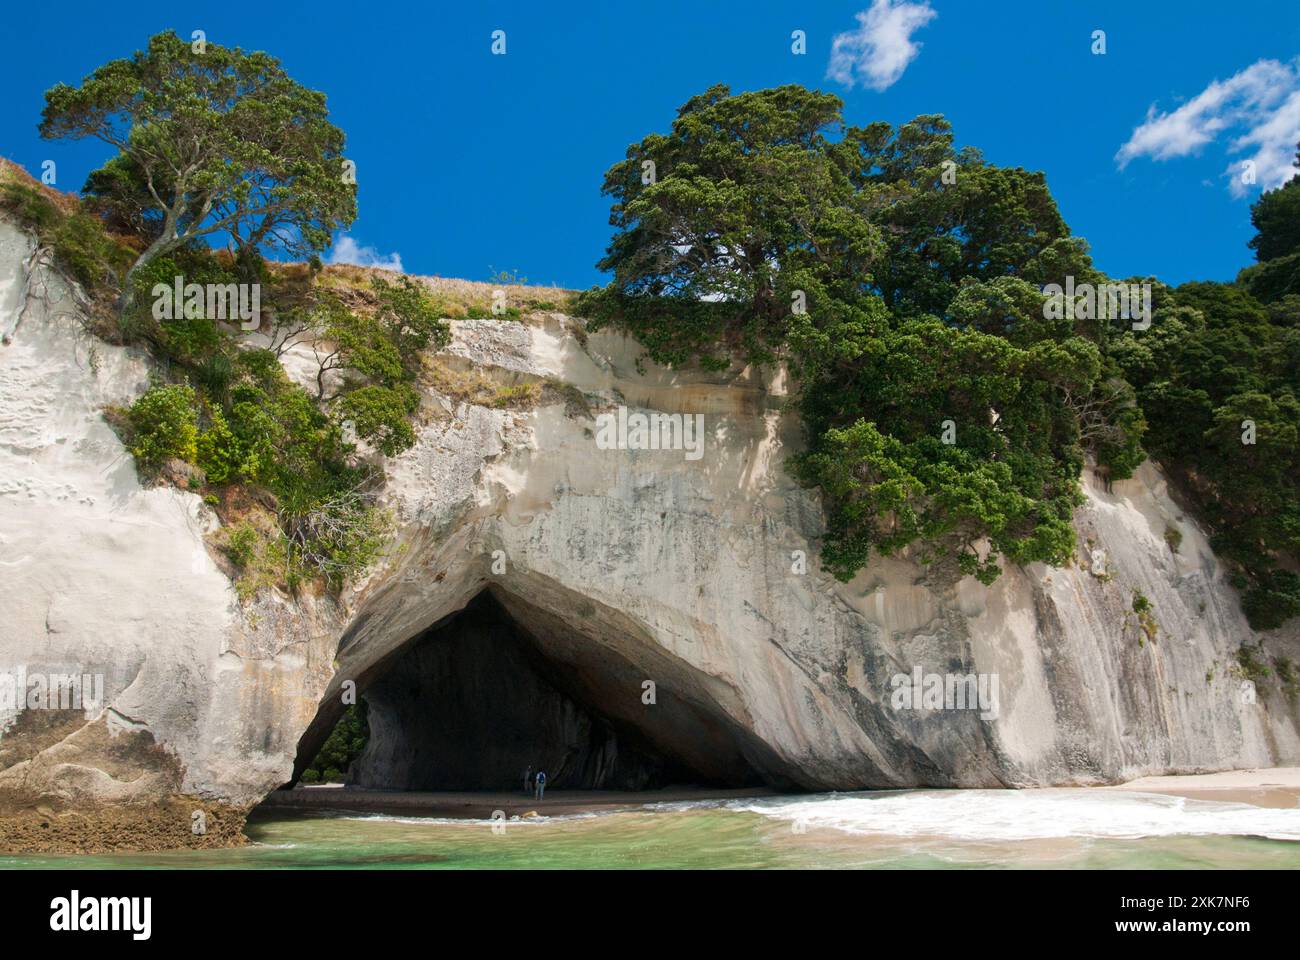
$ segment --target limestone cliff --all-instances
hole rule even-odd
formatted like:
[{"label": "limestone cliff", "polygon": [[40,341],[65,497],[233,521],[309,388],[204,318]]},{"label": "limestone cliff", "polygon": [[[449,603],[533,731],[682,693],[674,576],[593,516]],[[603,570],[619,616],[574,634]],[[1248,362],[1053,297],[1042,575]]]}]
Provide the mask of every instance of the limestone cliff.
[{"label": "limestone cliff", "polygon": [[[0,321],[10,342],[0,353],[0,670],[104,675],[104,702],[69,711],[16,711],[0,718],[0,797],[7,808],[69,809],[179,796],[244,808],[294,776],[340,715],[346,680],[370,689],[423,638],[483,594],[518,628],[561,695],[677,768],[720,782],[759,780],[809,789],[920,785],[979,786],[1087,783],[1169,772],[1263,766],[1300,761],[1294,713],[1282,691],[1263,685],[1252,699],[1233,667],[1239,646],[1253,636],[1203,534],[1176,504],[1153,464],[1109,490],[1085,476],[1087,502],[1077,511],[1078,561],[1065,568],[1009,569],[991,588],[901,559],[877,559],[851,583],[840,584],[817,569],[820,505],[782,466],[801,438],[779,378],[637,368],[638,344],[614,333],[587,334],[556,312],[515,321],[459,320],[441,363],[479,371],[502,384],[549,383],[548,400],[526,412],[469,404],[427,389],[417,445],[385,465],[396,536],[383,563],[339,598],[263,594],[242,605],[203,538],[218,520],[195,493],[140,485],[131,459],[100,413],[105,404],[128,402],[148,385],[145,357],[86,337],[65,282],[30,259],[31,241],[0,221]],[[699,460],[680,450],[601,450],[594,416],[617,409],[704,415],[705,435]],[[920,672],[997,677],[997,710],[899,708],[891,678]],[[1183,534],[1176,553],[1165,539],[1170,528]],[[1149,599],[1149,614],[1134,612],[1137,593]]]}]

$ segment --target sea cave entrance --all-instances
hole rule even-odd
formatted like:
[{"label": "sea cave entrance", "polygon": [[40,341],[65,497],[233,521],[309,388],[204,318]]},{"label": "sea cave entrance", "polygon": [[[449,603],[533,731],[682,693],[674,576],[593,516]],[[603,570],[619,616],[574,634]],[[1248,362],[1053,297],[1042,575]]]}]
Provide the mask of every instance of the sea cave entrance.
[{"label": "sea cave entrance", "polygon": [[[471,792],[521,791],[525,769],[545,770],[552,790],[653,790],[672,787],[735,788],[788,785],[770,751],[710,698],[706,683],[681,664],[637,662],[616,644],[597,642],[564,629],[561,621],[494,585],[478,594],[466,607],[408,640],[358,681],[360,703],[340,719],[343,709],[328,700],[300,743],[294,783],[336,778],[351,786],[376,790]],[[646,680],[654,682],[653,697],[648,696]],[[332,764],[332,776],[320,776]]]}]

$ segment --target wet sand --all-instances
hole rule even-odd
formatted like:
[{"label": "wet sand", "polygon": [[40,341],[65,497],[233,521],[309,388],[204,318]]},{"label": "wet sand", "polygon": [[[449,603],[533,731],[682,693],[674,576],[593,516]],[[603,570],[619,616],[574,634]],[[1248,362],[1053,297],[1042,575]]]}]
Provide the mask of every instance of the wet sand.
[{"label": "wet sand", "polygon": [[1098,789],[1165,794],[1200,800],[1244,803],[1267,808],[1288,809],[1300,807],[1300,767],[1281,767],[1202,774],[1147,777]]},{"label": "wet sand", "polygon": [[556,816],[635,809],[647,804],[735,799],[776,795],[774,791],[764,788],[725,790],[698,788],[673,788],[651,791],[621,791],[547,790],[544,799],[538,801],[519,792],[407,792],[361,789],[336,785],[313,785],[272,792],[262,804],[267,807],[365,812],[432,817],[489,819],[497,809],[503,811],[506,818],[534,815]]}]

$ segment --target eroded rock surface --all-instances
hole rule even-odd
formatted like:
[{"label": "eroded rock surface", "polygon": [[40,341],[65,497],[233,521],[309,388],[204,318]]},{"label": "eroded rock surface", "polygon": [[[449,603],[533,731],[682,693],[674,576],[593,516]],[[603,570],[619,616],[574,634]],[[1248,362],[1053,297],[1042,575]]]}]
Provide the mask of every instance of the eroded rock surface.
[{"label": "eroded rock surface", "polygon": [[[746,371],[728,376],[637,367],[638,345],[612,332],[583,336],[560,314],[454,323],[455,341],[436,361],[478,371],[505,386],[527,381],[548,385],[539,408],[526,411],[472,405],[428,390],[417,446],[385,464],[397,535],[385,562],[337,600],[263,595],[243,607],[205,546],[204,531],[216,521],[194,493],[143,486],[99,408],[128,401],[148,384],[143,357],[86,340],[55,277],[50,304],[33,304],[15,324],[28,240],[0,223],[0,291],[13,341],[0,352],[0,666],[105,674],[105,701],[71,726],[103,725],[106,742],[143,733],[175,763],[152,778],[126,777],[101,750],[47,763],[63,745],[34,741],[25,758],[6,752],[0,792],[57,799],[71,808],[130,794],[190,796],[245,806],[293,777],[295,757],[309,758],[340,714],[345,680],[365,691],[426,629],[453,616],[485,590],[532,636],[546,660],[571,678],[611,722],[630,726],[695,769],[710,758],[735,758],[770,782],[815,788],[923,785],[979,786],[1087,783],[1171,772],[1266,766],[1300,761],[1293,710],[1281,692],[1262,686],[1252,703],[1232,665],[1251,632],[1203,534],[1173,500],[1151,464],[1110,490],[1086,476],[1087,502],[1077,511],[1078,561],[1067,568],[1010,569],[990,588],[900,559],[876,559],[849,584],[838,583],[817,568],[820,506],[782,467],[801,439],[798,422],[782,411],[783,383]],[[599,450],[594,416],[618,408],[704,416],[704,455],[692,461],[681,450]],[[892,677],[921,672],[997,676],[997,711],[900,709],[891,703]],[[1149,599],[1156,629],[1151,640],[1132,605],[1137,591]],[[1171,527],[1183,534],[1176,554],[1165,539]],[[647,680],[657,689],[655,704],[642,699]]]}]

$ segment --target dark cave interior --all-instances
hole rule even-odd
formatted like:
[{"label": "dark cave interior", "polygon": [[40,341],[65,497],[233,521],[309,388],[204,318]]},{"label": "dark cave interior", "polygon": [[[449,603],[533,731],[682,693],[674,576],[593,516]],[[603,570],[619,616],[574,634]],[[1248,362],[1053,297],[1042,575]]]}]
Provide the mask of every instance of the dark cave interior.
[{"label": "dark cave interior", "polygon": [[[347,771],[346,783],[362,788],[404,791],[520,791],[526,769],[547,771],[548,788],[566,790],[650,790],[674,786],[734,788],[778,784],[753,761],[760,753],[736,724],[688,682],[657,681],[653,704],[645,701],[645,672],[609,645],[589,643],[551,627],[532,634],[489,589],[459,612],[409,640],[359,692],[366,705],[370,737]],[[320,735],[311,746],[303,736],[296,778],[320,748]]]}]

